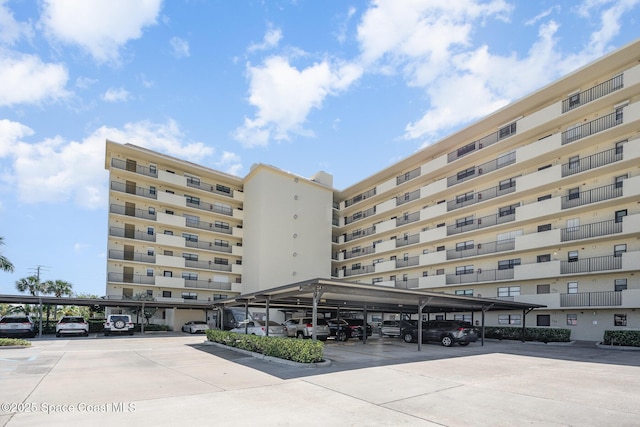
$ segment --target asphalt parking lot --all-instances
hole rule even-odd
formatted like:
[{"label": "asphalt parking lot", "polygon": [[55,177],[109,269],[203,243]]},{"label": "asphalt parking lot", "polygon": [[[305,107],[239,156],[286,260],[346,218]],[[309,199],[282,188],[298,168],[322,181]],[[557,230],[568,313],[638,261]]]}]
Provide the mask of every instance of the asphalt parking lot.
[{"label": "asphalt parking lot", "polygon": [[418,353],[416,344],[407,344],[398,339],[373,337],[366,345],[356,341],[326,343],[325,355],[331,362],[328,366],[305,368],[270,362],[205,343],[205,337],[176,333],[161,333],[119,337],[53,338],[34,339],[32,348],[0,348],[0,426],[71,425],[114,426],[191,424],[233,426],[277,425],[281,426],[374,425],[505,426],[526,425],[585,426],[637,426],[640,416],[640,351],[615,350],[579,342],[568,345],[551,345],[492,341],[448,348],[426,343]]}]

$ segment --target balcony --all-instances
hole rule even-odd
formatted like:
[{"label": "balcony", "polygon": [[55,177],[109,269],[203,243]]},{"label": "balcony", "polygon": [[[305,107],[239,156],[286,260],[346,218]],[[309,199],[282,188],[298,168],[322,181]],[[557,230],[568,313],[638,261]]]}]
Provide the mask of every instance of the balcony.
[{"label": "balcony", "polygon": [[185,267],[189,268],[200,269],[212,270],[229,272],[233,269],[231,264],[221,264],[214,261],[208,260],[210,261],[204,261],[185,259]]},{"label": "balcony", "polygon": [[410,214],[406,214],[401,217],[396,218],[396,227],[397,227],[414,222],[419,221],[420,219],[420,212],[415,212]]},{"label": "balcony", "polygon": [[368,265],[366,266],[361,266],[360,268],[348,269],[343,269],[342,272],[343,273],[342,277],[347,277],[357,275],[370,273],[374,273],[375,271],[375,266],[373,265]]},{"label": "balcony", "polygon": [[108,252],[108,259],[130,261],[148,263],[155,264],[155,255],[150,255],[146,253],[142,253],[130,251],[115,250],[111,249]]},{"label": "balcony", "polygon": [[574,142],[578,140],[614,127],[623,123],[623,111],[621,107],[617,111],[587,123],[571,128],[566,131],[562,132],[562,145]]},{"label": "balcony", "polygon": [[488,254],[511,250],[515,249],[515,239],[507,239],[507,240],[485,243],[480,243],[471,247],[460,250],[456,249],[447,250],[447,260],[456,259]]},{"label": "balcony", "polygon": [[396,206],[399,206],[406,203],[419,199],[421,194],[419,189],[406,193],[404,195],[396,197]]},{"label": "balcony", "polygon": [[231,290],[231,283],[227,282],[218,282],[210,280],[193,280],[185,279],[184,284],[185,288],[210,289],[215,290]]},{"label": "balcony", "polygon": [[514,278],[514,269],[505,269],[485,270],[479,269],[473,273],[463,274],[450,274],[446,275],[446,285],[458,284],[462,284],[491,281],[509,280]]},{"label": "balcony", "polygon": [[188,218],[186,220],[186,226],[190,227],[222,233],[227,234],[232,234],[233,232],[232,228],[228,225],[222,224],[199,221],[195,221]]},{"label": "balcony", "polygon": [[345,208],[375,195],[376,195],[376,188],[371,189],[365,192],[355,196],[351,199],[345,200]]},{"label": "balcony", "polygon": [[562,165],[562,177],[573,175],[582,172],[619,161],[623,159],[623,151],[616,148],[614,148],[583,158],[581,158],[577,161],[573,162],[569,162]]},{"label": "balcony", "polygon": [[569,241],[597,237],[623,232],[623,225],[622,221],[609,220],[599,222],[561,229],[561,241]]},{"label": "balcony", "polygon": [[459,196],[454,200],[447,201],[447,211],[453,210],[468,206],[487,200],[511,193],[516,191],[516,187],[515,182],[512,182],[507,185],[501,185],[476,192],[472,192]]},{"label": "balcony", "polygon": [[187,186],[190,187],[220,195],[233,198],[234,192],[231,188],[219,184],[213,185],[215,184],[202,183],[199,179],[195,179],[191,177],[187,177],[186,182]]},{"label": "balcony", "polygon": [[119,158],[111,158],[111,167],[132,172],[151,177],[157,178],[158,174],[156,169],[151,169],[151,168],[138,165],[135,161],[118,159]]},{"label": "balcony", "polygon": [[110,188],[113,191],[117,191],[125,193],[149,198],[153,199],[157,199],[157,195],[155,190],[148,189],[140,187],[137,187],[135,183],[131,183],[127,182],[126,184],[121,182],[111,181]]},{"label": "balcony", "polygon": [[411,289],[418,288],[419,286],[419,279],[417,278],[413,278],[411,279],[401,280],[397,280],[393,283],[395,288],[406,289]]},{"label": "balcony", "polygon": [[455,151],[448,153],[447,157],[448,163],[449,163],[475,151],[489,146],[516,133],[516,122],[514,122],[509,125],[505,126],[496,132],[488,135],[463,147],[461,147]]},{"label": "balcony", "polygon": [[611,79],[579,93],[570,96],[566,99],[562,101],[562,113],[565,113],[606,95],[620,89],[624,86],[622,73],[621,75],[616,76]]},{"label": "balcony", "polygon": [[623,186],[618,184],[613,184],[596,188],[565,196],[562,197],[561,208],[566,209],[616,198],[623,196]]},{"label": "balcony", "polygon": [[376,231],[375,226],[374,226],[364,229],[356,230],[348,234],[344,234],[344,242],[346,242],[360,238],[368,235],[375,234]]},{"label": "balcony", "polygon": [[156,238],[155,233],[149,235],[149,232],[137,231],[136,230],[117,227],[109,227],[109,236],[121,238],[126,238],[145,241],[150,242],[155,242]]},{"label": "balcony", "polygon": [[155,276],[129,274],[110,272],[108,275],[108,282],[121,283],[127,283],[149,285],[155,285]]},{"label": "balcony", "polygon": [[151,213],[147,210],[139,209],[131,207],[114,204],[110,204],[110,213],[129,216],[144,219],[152,220],[156,220],[156,216],[155,212]]},{"label": "balcony", "polygon": [[475,219],[458,224],[447,226],[447,234],[448,236],[484,228],[488,227],[513,221],[515,220],[515,212],[503,215],[495,214]]},{"label": "balcony", "polygon": [[353,249],[350,251],[344,251],[342,252],[343,256],[342,260],[350,259],[355,257],[362,256],[375,253],[375,247],[373,246],[367,246],[369,247]]},{"label": "balcony", "polygon": [[415,235],[405,236],[395,239],[395,247],[397,248],[402,247],[420,242],[420,234],[413,234]]},{"label": "balcony", "polygon": [[345,217],[345,225],[349,224],[362,219],[366,218],[375,214],[376,212],[376,208],[375,206],[371,208],[366,210],[357,212],[352,215],[348,217]]},{"label": "balcony", "polygon": [[230,216],[233,216],[233,210],[231,207],[225,206],[218,204],[206,203],[190,201],[186,200],[186,206],[192,208],[200,209],[205,211],[217,213]]},{"label": "balcony", "polygon": [[231,253],[232,251],[232,246],[218,243],[214,242],[186,240],[185,243],[185,247],[197,249],[209,250],[218,252]]},{"label": "balcony", "polygon": [[560,307],[592,307],[596,306],[601,307],[622,306],[622,292],[618,291],[602,291],[600,292],[593,292],[571,293],[560,294]]},{"label": "balcony", "polygon": [[516,152],[511,152],[494,160],[458,173],[458,174],[447,178],[447,188],[466,181],[476,177],[510,165],[516,162]]},{"label": "balcony", "polygon": [[421,168],[419,167],[411,171],[396,177],[396,185],[399,185],[410,180],[420,176],[421,172]]},{"label": "balcony", "polygon": [[405,259],[396,259],[395,262],[395,268],[401,268],[415,266],[419,265],[420,256],[415,256],[414,257],[410,257]]},{"label": "balcony", "polygon": [[571,274],[592,272],[601,271],[622,269],[622,256],[608,255],[610,256],[604,256],[580,259],[573,261],[562,261],[560,274]]}]

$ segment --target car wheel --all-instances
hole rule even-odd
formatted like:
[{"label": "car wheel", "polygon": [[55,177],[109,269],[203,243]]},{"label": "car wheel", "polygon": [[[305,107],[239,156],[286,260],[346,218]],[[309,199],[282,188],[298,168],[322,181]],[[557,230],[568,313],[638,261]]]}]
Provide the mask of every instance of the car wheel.
[{"label": "car wheel", "polygon": [[408,343],[410,343],[414,341],[414,338],[412,334],[410,333],[405,333],[403,337],[404,341]]},{"label": "car wheel", "polygon": [[446,335],[441,338],[441,344],[446,347],[450,347],[453,343],[453,340],[451,336],[447,335]]},{"label": "car wheel", "polygon": [[461,346],[465,346],[469,345],[469,342],[460,342],[459,345]]},{"label": "car wheel", "polygon": [[345,343],[348,339],[347,335],[345,331],[342,331],[338,332],[337,340]]},{"label": "car wheel", "polygon": [[303,332],[298,332],[296,336],[299,339],[303,339],[305,338]]}]

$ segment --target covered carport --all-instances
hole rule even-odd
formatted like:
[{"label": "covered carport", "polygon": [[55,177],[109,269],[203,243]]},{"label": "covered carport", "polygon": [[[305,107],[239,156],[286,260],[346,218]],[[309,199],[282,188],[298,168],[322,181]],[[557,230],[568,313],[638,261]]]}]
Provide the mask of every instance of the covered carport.
[{"label": "covered carport", "polygon": [[[526,325],[526,314],[537,308],[542,308],[547,306],[499,299],[455,295],[418,289],[404,289],[336,280],[314,279],[259,291],[219,301],[213,304],[221,308],[226,307],[243,306],[248,313],[248,307],[260,307],[265,309],[268,323],[270,308],[311,310],[313,325],[313,339],[317,339],[315,331],[319,311],[335,310],[338,314],[342,311],[358,311],[364,313],[364,323],[366,323],[367,313],[373,311],[387,313],[409,313],[416,314],[419,321],[424,314],[439,313],[443,314],[461,312],[479,313],[481,317],[481,344],[484,345],[485,313],[489,311],[506,311],[517,310],[523,313],[523,338]],[[418,350],[422,349],[422,322],[418,321]],[[366,333],[362,342],[366,343]]]}]

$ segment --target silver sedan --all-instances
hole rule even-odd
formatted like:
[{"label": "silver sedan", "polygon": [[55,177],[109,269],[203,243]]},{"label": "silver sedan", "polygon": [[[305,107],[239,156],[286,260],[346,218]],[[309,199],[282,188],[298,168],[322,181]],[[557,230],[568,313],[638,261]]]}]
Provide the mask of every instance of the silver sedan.
[{"label": "silver sedan", "polygon": [[[256,320],[248,320],[243,322],[237,327],[231,330],[231,332],[239,333],[244,334],[246,328],[246,333],[252,335],[267,336],[267,331],[264,321]],[[287,337],[286,327],[274,321],[269,321],[268,332],[268,336],[281,337]]]}]

